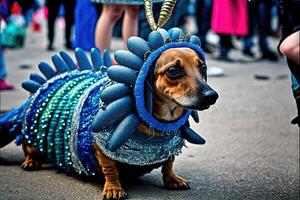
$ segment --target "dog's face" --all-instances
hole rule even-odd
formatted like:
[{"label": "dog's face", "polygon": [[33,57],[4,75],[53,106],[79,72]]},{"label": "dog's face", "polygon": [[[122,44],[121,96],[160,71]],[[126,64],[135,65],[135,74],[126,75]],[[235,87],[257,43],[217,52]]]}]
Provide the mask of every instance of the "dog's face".
[{"label": "dog's face", "polygon": [[156,62],[154,71],[155,77],[155,81],[154,85],[156,94],[163,98],[167,98],[175,102],[179,105],[186,108],[201,110],[207,109],[211,105],[215,103],[219,95],[207,84],[206,79],[206,66],[204,62],[200,59],[197,53],[193,50],[189,48],[171,48],[162,53]]}]

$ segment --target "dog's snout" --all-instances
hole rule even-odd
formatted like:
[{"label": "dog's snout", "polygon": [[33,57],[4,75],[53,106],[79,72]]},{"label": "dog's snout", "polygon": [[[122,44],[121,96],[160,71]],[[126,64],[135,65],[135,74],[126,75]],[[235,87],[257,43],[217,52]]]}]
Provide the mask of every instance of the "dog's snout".
[{"label": "dog's snout", "polygon": [[209,104],[214,104],[218,98],[219,97],[217,93],[218,92],[216,92],[213,90],[208,90],[210,91],[206,91],[204,94],[204,97],[205,101]]},{"label": "dog's snout", "polygon": [[207,90],[209,91],[205,91],[203,95],[204,99],[203,97],[203,105],[211,105],[215,103],[216,103],[217,100],[219,96],[218,93],[213,90]]}]

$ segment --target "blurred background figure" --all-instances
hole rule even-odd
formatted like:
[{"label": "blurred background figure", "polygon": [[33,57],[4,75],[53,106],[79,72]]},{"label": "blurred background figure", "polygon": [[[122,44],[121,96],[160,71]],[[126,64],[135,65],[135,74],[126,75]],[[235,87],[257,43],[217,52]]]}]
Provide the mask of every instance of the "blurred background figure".
[{"label": "blurred background figure", "polygon": [[25,22],[25,27],[26,27],[31,23],[33,14],[38,8],[37,0],[9,0],[10,4],[12,4],[16,2],[18,2],[18,3],[22,9],[22,15],[24,16]]},{"label": "blurred background figure", "polygon": [[[122,16],[124,14],[123,18],[122,31],[122,37],[125,42],[130,37],[138,34],[138,26],[139,6],[144,4],[144,0],[132,0],[134,1],[128,0],[92,0],[92,2],[97,3],[102,3],[103,5],[102,11],[96,26],[95,37],[95,46],[99,48],[102,52],[105,49],[110,49],[111,40],[112,36],[113,29],[116,23]],[[153,0],[153,3],[162,2],[162,0]]]},{"label": "blurred background figure", "polygon": [[74,40],[74,47],[79,47],[85,50],[89,51],[91,48],[95,47],[95,32],[97,21],[99,17],[101,10],[102,5],[100,4],[94,4],[89,0],[77,0],[76,2],[75,13],[74,34],[75,35]]},{"label": "blurred background figure", "polygon": [[201,41],[201,46],[203,50],[207,53],[213,53],[216,49],[216,47],[212,44],[208,42],[206,36],[207,38],[208,31],[210,30],[211,26],[212,5],[212,0],[196,0],[196,4],[195,8],[196,10],[195,15],[196,19],[196,23],[198,30],[196,34],[200,39]]},{"label": "blurred background figure", "polygon": [[4,23],[6,23],[3,21],[6,21],[9,14],[7,1],[5,0],[0,0],[0,90],[9,90],[14,89],[14,87],[13,85],[6,82],[7,72],[6,67],[5,60],[3,52],[2,43],[2,28]]},{"label": "blurred background figure", "polygon": [[293,94],[296,101],[298,112],[298,116],[294,118],[291,122],[293,124],[298,124],[300,127],[300,40],[300,9],[300,0],[290,0],[286,1],[280,0],[274,0],[278,6],[280,10],[281,19],[282,25],[282,38],[279,43],[278,48],[281,53],[287,57],[287,63],[292,74],[291,77]]},{"label": "blurred background figure", "polygon": [[247,0],[213,0],[212,15],[212,21],[211,23],[212,27],[212,31],[216,33],[220,36],[220,51],[218,57],[218,59],[226,61],[232,61],[228,56],[229,51],[233,46],[231,40],[232,35],[244,36],[248,34],[248,23]]},{"label": "blurred background figure", "polygon": [[244,54],[251,57],[255,57],[255,55],[252,51],[251,48],[254,46],[253,37],[256,33],[258,36],[259,46],[261,57],[262,59],[266,59],[272,61],[276,61],[278,60],[276,55],[271,49],[268,40],[268,36],[272,34],[271,27],[271,11],[273,7],[274,4],[269,0],[257,0],[253,1],[248,1],[248,29],[249,31],[246,37],[244,38],[243,51]]},{"label": "blurred background figure", "polygon": [[46,1],[46,5],[48,8],[48,43],[47,50],[53,50],[55,49],[53,45],[55,32],[55,22],[58,15],[59,13],[60,7],[62,4],[64,9],[65,27],[65,47],[68,49],[72,49],[72,40],[71,38],[72,28],[74,21],[74,10],[76,2],[76,0],[48,0]]},{"label": "blurred background figure", "polygon": [[2,40],[2,34],[0,31],[0,90],[9,90],[14,89],[14,86],[13,85],[6,82],[7,74],[6,66],[5,62],[4,53],[3,55]]}]

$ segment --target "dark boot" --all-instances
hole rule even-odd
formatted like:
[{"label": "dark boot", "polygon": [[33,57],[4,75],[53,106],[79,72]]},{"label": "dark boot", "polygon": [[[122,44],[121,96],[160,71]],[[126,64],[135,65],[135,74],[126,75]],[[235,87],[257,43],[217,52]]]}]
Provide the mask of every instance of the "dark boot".
[{"label": "dark boot", "polygon": [[291,122],[293,124],[298,124],[299,128],[300,126],[300,88],[298,89],[293,92],[296,102],[298,112],[298,116],[294,118]]}]

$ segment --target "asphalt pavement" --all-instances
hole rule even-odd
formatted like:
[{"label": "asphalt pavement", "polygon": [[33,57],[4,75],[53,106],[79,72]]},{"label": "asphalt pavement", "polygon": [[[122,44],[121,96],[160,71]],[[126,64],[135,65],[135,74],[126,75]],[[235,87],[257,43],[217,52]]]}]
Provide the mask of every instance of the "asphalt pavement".
[{"label": "asphalt pavement", "polygon": [[[215,66],[223,68],[225,75],[221,77],[209,77],[208,82],[217,91],[220,96],[216,104],[206,111],[200,112],[200,124],[192,123],[192,127],[199,132],[207,141],[205,145],[200,146],[189,144],[175,160],[175,170],[177,174],[190,181],[191,190],[181,191],[166,190],[163,186],[160,170],[156,170],[130,183],[125,184],[125,189],[131,199],[149,200],[156,199],[170,199],[174,200],[189,199],[194,200],[203,199],[207,200],[214,199],[266,199],[275,200],[283,199],[296,200],[300,198],[299,189],[299,128],[290,124],[291,119],[296,116],[296,107],[290,87],[289,71],[283,57],[277,62],[245,58],[239,51],[235,50],[230,54],[237,62],[231,63],[214,60],[212,55],[208,55],[208,66]],[[102,199],[100,192],[104,183],[99,180],[85,180],[58,173],[50,166],[46,165],[39,171],[25,172],[19,167],[24,157],[21,148],[12,143],[0,150],[0,199],[42,199]],[[8,81],[15,84],[16,90],[1,92],[1,111],[4,112],[20,105],[28,97],[28,93],[21,88],[20,83],[33,72],[38,72],[37,65],[40,60],[50,61],[50,57],[54,52],[46,52],[46,33],[33,33],[29,30],[27,36],[26,47],[22,49],[9,50],[5,53],[8,70]],[[57,51],[63,48],[63,34],[60,29],[56,37],[56,43]],[[118,40],[113,40],[113,51],[122,47],[122,43]],[[276,48],[277,39],[271,39],[273,48]],[[262,80],[254,77],[264,77]],[[235,44],[239,47],[239,43]]]}]

